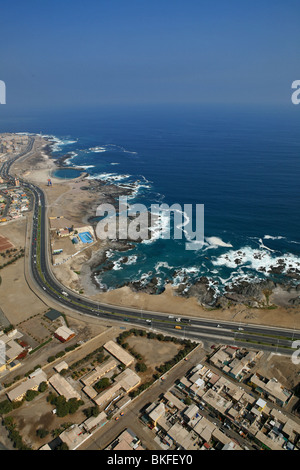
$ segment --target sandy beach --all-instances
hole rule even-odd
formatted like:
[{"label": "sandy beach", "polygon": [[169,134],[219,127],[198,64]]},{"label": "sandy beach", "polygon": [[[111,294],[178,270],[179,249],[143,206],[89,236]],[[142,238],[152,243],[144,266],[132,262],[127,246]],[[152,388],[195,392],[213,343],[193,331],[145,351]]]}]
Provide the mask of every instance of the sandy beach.
[{"label": "sandy beach", "polygon": [[[167,285],[164,292],[158,295],[151,295],[144,292],[135,292],[128,286],[106,292],[101,292],[92,280],[93,269],[105,259],[105,253],[109,248],[109,241],[97,240],[94,244],[61,265],[53,267],[53,271],[58,280],[70,288],[87,296],[104,303],[154,311],[184,315],[190,315],[221,320],[231,320],[251,323],[294,328],[300,328],[300,318],[299,307],[285,307],[292,294],[278,288],[273,297],[276,302],[277,308],[251,308],[244,305],[232,305],[227,308],[209,309],[200,305],[196,297],[185,298],[179,295],[171,285]],[[53,177],[53,173],[58,167],[50,152],[49,142],[37,135],[33,155],[22,162],[18,161],[13,168],[13,172],[39,186],[46,194],[48,205],[48,217],[64,217],[77,223],[87,224],[96,213],[97,206],[103,202],[112,201],[122,191],[119,187],[92,180],[86,178],[87,174],[83,172],[77,179],[64,179]],[[48,177],[52,179],[52,186],[47,186]]]}]

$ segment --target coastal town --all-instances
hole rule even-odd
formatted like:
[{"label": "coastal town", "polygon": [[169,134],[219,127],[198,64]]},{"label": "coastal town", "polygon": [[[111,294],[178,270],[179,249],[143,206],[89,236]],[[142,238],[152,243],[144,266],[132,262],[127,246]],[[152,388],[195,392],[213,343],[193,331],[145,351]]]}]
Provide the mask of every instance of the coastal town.
[{"label": "coastal town", "polygon": [[[283,318],[281,308],[271,305],[255,308],[238,303],[226,309],[208,309],[195,298],[184,299],[168,289],[159,297],[143,292],[132,292],[128,286],[117,292],[99,292],[97,282],[91,283],[93,267],[106,260],[105,254],[113,246],[98,238],[86,207],[96,207],[100,200],[112,200],[121,189],[88,180],[84,171],[75,179],[61,181],[53,174],[58,164],[51,157],[51,140],[38,135],[29,137],[3,133],[0,137],[0,211],[0,274],[1,278],[0,331],[0,385],[1,445],[9,449],[57,450],[154,451],[173,452],[177,450],[300,450],[299,365],[291,360],[293,340],[298,338],[297,305],[290,305]],[[127,245],[114,243],[117,249],[129,250]],[[271,313],[274,331],[267,328]],[[123,300],[129,298],[129,291],[131,296],[127,311]],[[44,243],[47,247],[45,254],[40,250]],[[70,203],[77,197],[76,207]]]},{"label": "coastal town", "polygon": [[[1,370],[1,396],[0,407],[4,429],[9,430],[13,422],[16,427],[26,418],[26,425],[14,437],[16,446],[43,450],[66,449],[72,450],[100,448],[111,450],[228,450],[299,450],[300,422],[297,405],[299,401],[294,390],[289,390],[272,375],[273,355],[262,351],[223,345],[197,344],[181,338],[168,337],[161,334],[133,328],[122,329],[115,327],[105,328],[93,338],[82,340],[82,325],[66,326],[66,320],[61,313],[51,309],[40,319],[48,330],[49,336],[42,346],[50,356],[41,364],[41,346],[33,348],[25,325],[13,330],[8,328],[0,336],[1,341],[7,346],[6,363]],[[162,350],[156,360],[144,354],[155,350]],[[265,362],[269,363],[268,377],[262,375]]]}]

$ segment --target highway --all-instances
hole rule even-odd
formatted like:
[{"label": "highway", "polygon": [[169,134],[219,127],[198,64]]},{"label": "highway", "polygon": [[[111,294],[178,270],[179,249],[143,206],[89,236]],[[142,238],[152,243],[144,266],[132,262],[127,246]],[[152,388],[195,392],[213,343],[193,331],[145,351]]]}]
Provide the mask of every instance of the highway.
[{"label": "highway", "polygon": [[[277,328],[237,322],[219,321],[193,317],[185,316],[180,319],[178,315],[172,315],[160,312],[153,312],[128,308],[123,308],[95,302],[66,288],[54,276],[51,269],[49,258],[49,246],[48,239],[49,235],[45,194],[40,188],[33,184],[20,178],[20,184],[32,194],[34,202],[33,209],[33,219],[30,252],[30,270],[31,276],[36,285],[44,294],[59,304],[81,314],[140,327],[170,335],[197,341],[204,340],[226,344],[233,344],[237,346],[254,347],[258,349],[289,355],[293,353],[292,342],[300,339],[300,331],[295,329]],[[0,175],[13,183],[14,179],[10,172],[11,166],[16,160],[26,156],[33,150],[34,138],[30,136],[27,149],[3,164],[0,170]]]}]

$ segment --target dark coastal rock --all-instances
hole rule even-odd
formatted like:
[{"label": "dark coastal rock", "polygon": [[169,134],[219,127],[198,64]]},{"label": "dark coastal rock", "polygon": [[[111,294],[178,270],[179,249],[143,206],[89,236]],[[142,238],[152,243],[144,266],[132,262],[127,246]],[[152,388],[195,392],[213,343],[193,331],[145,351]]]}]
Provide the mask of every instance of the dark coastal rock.
[{"label": "dark coastal rock", "polygon": [[225,289],[224,297],[230,302],[236,304],[243,304],[248,306],[256,308],[264,306],[268,306],[269,298],[272,292],[276,285],[273,281],[269,280],[263,280],[259,282],[249,281],[242,281],[239,283]]},{"label": "dark coastal rock", "polygon": [[285,265],[284,264],[280,264],[276,266],[271,266],[268,272],[272,274],[281,274],[283,273],[285,269]]},{"label": "dark coastal rock", "polygon": [[188,288],[185,294],[187,298],[192,297],[196,297],[201,305],[206,306],[214,306],[216,302],[216,294],[215,290],[211,287],[209,279],[205,277],[201,277],[201,278]]},{"label": "dark coastal rock", "polygon": [[299,306],[300,304],[300,296],[297,297],[289,300],[289,304],[293,306]]},{"label": "dark coastal rock", "polygon": [[191,286],[191,284],[184,282],[176,287],[176,294],[179,295],[183,296],[187,296],[188,291]]},{"label": "dark coastal rock", "polygon": [[297,280],[300,280],[300,270],[293,268],[289,270],[288,270],[285,275],[286,276],[289,278]]},{"label": "dark coastal rock", "polygon": [[163,292],[166,289],[159,286],[159,280],[156,276],[150,279],[150,280],[146,285],[141,281],[137,281],[128,283],[125,285],[127,285],[135,292],[141,292],[146,293],[152,295],[156,295]]}]

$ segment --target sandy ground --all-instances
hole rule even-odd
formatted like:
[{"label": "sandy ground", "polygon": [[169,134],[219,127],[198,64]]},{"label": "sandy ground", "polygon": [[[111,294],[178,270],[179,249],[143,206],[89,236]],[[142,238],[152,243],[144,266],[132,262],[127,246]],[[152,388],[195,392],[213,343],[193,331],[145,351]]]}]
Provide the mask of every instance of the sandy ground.
[{"label": "sandy ground", "polygon": [[168,285],[162,294],[153,296],[145,293],[133,293],[128,286],[123,288],[97,295],[96,298],[106,303],[114,304],[153,311],[208,318],[220,320],[237,321],[248,323],[277,326],[281,327],[300,328],[300,317],[298,308],[292,308],[288,309],[279,307],[276,309],[260,309],[248,308],[242,305],[220,310],[208,310],[199,305],[196,298],[185,299],[176,295],[172,287]]},{"label": "sandy ground", "polygon": [[0,234],[9,239],[14,246],[24,248],[25,244],[25,237],[26,221],[26,217],[22,217],[24,218],[17,219],[14,221],[8,222],[4,224],[1,224],[0,229]]},{"label": "sandy ground", "polygon": [[[25,443],[32,446],[33,450],[36,450],[53,439],[51,436],[52,431],[59,428],[65,423],[71,423],[82,422],[85,418],[83,411],[86,406],[82,405],[75,414],[60,418],[52,413],[54,406],[46,402],[46,398],[49,392],[54,390],[49,386],[45,392],[37,397],[31,402],[25,402],[21,408],[10,414],[14,419],[17,428],[20,432]],[[36,433],[37,429],[46,429],[50,432],[47,437],[43,439],[37,438]]]},{"label": "sandy ground", "polygon": [[148,339],[143,337],[139,337],[132,336],[126,339],[126,341],[129,345],[129,347],[134,349],[138,353],[140,353],[143,357],[143,361],[147,366],[147,367],[151,368],[153,373],[155,372],[155,367],[160,365],[172,359],[178,352],[182,347],[181,345],[175,344],[171,342],[165,342],[159,341],[155,339]]},{"label": "sandy ground", "polygon": [[[2,269],[0,273],[2,280],[0,287],[1,308],[11,324],[16,325],[22,321],[36,314],[47,310],[46,304],[41,301],[30,288],[27,283],[24,275],[25,261],[24,257],[18,260],[14,263]],[[1,226],[0,233],[9,238],[16,247],[25,247],[26,218],[23,218]]]},{"label": "sandy ground", "polygon": [[[248,308],[242,305],[223,310],[208,310],[199,305],[196,298],[185,299],[176,295],[174,290],[169,285],[163,294],[153,295],[132,292],[128,287],[105,293],[100,293],[91,282],[89,265],[92,258],[97,256],[97,252],[103,250],[104,246],[100,241],[93,248],[85,251],[69,261],[54,269],[54,273],[61,282],[70,287],[102,302],[141,309],[198,316],[221,320],[230,320],[283,327],[300,328],[300,307],[288,308],[279,306],[275,309],[260,309]],[[79,222],[86,223],[89,217],[95,215],[96,207],[101,201],[101,194],[96,191],[82,191],[80,187],[90,185],[90,181],[84,179],[84,175],[74,180],[62,180],[58,178],[52,178],[53,187],[47,187],[47,180],[52,174],[56,166],[54,162],[47,154],[46,149],[38,150],[46,143],[41,140],[36,143],[36,153],[21,163],[17,162],[17,171],[31,181],[39,185],[46,193],[48,204],[48,216],[59,216],[63,215],[67,218]],[[282,293],[277,291],[274,295],[279,303]]]},{"label": "sandy ground", "polygon": [[294,365],[290,358],[277,355],[273,354],[269,354],[268,358],[264,361],[260,361],[259,366],[257,369],[257,372],[264,376],[266,376],[270,378],[274,377],[284,386],[291,391],[299,382],[299,365]]}]

